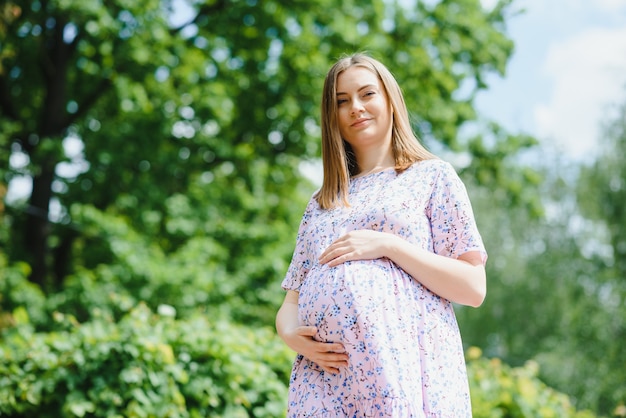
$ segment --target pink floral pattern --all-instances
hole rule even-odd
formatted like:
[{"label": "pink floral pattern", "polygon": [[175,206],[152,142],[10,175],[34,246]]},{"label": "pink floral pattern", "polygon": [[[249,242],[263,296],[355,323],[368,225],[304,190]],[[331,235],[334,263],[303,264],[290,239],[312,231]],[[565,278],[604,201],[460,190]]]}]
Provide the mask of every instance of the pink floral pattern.
[{"label": "pink floral pattern", "polygon": [[450,164],[440,160],[427,160],[415,164],[399,175],[392,169],[352,179],[349,192],[350,206],[322,211],[314,199],[310,201],[303,216],[292,261],[282,285],[283,289],[299,290],[299,319],[302,324],[318,327],[317,341],[342,342],[349,354],[349,366],[336,375],[325,373],[319,366],[300,355],[296,357],[291,375],[288,408],[288,417],[447,417],[451,418],[472,417],[462,343],[452,304],[431,292],[388,259],[353,261],[331,268],[317,262],[319,255],[333,241],[351,230],[368,229],[396,234],[418,246],[448,257],[456,257],[468,251],[480,251],[485,262],[487,257],[464,185]]}]

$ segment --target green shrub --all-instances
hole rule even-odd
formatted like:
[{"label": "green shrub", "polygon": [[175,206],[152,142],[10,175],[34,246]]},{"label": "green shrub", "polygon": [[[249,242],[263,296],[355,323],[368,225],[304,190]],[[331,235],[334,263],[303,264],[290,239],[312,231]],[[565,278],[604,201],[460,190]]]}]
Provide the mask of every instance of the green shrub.
[{"label": "green shrub", "polygon": [[[177,320],[175,308],[163,304],[154,313],[144,303],[128,310],[117,323],[110,314],[94,310],[91,320],[81,324],[72,316],[56,312],[53,316],[56,332],[37,332],[29,321],[29,312],[23,307],[17,307],[12,313],[12,325],[2,329],[0,340],[0,416],[13,418],[118,417],[184,418],[215,417],[282,417],[285,413],[289,372],[293,354],[279,339],[272,328],[256,328],[233,324],[230,320],[208,317],[199,313]],[[537,377],[538,367],[533,361],[519,368],[508,367],[498,359],[485,359],[477,347],[467,351],[474,418],[524,418],[528,417],[593,418],[593,414],[587,411],[576,411],[567,396],[548,387]]]},{"label": "green shrub", "polygon": [[[180,318],[184,318],[202,308],[210,315],[221,314],[239,322],[261,326],[272,326],[277,305],[281,303],[284,293],[280,291],[280,280],[287,267],[286,259],[291,255],[293,239],[284,239],[288,234],[282,226],[244,223],[231,232],[243,241],[237,248],[236,254],[218,238],[196,225],[198,236],[187,237],[174,247],[141,234],[127,219],[114,216],[91,207],[74,204],[72,208],[72,218],[82,227],[85,237],[78,238],[79,245],[95,246],[97,257],[85,261],[77,260],[72,272],[64,280],[62,287],[47,295],[47,309],[74,314],[80,322],[88,322],[95,307],[118,319],[132,307],[143,301],[153,310],[161,304],[174,305]],[[180,211],[191,210],[191,203],[182,196],[172,199]],[[50,330],[48,324],[35,323],[39,329]],[[172,222],[180,223],[184,220],[174,215]]]},{"label": "green shrub", "polygon": [[243,417],[276,417],[284,414],[289,368],[293,356],[271,329],[251,329],[217,319],[213,320],[197,315],[184,320],[175,320],[173,307],[163,306],[156,315],[143,304],[133,309],[117,323],[103,316],[81,325],[71,317],[57,313],[55,320],[66,330],[49,333],[36,333],[28,323],[26,310],[17,308],[13,315],[17,325],[3,331],[0,348],[0,416],[52,418],[71,417]]},{"label": "green shrub", "polygon": [[5,255],[0,252],[0,329],[11,325],[13,321],[10,313],[15,309],[23,306],[27,310],[29,318],[34,322],[40,323],[44,323],[48,321],[48,316],[45,309],[46,303],[46,297],[39,287],[28,280],[31,269],[27,263],[20,262],[9,265]]},{"label": "green shrub", "polygon": [[481,349],[474,347],[467,350],[469,380],[471,389],[474,418],[525,418],[530,417],[553,418],[593,418],[595,415],[588,411],[576,411],[567,395],[558,392],[544,384],[537,376],[539,371],[537,363],[530,361],[524,366],[514,368],[504,364],[497,358],[489,359],[482,357]]}]

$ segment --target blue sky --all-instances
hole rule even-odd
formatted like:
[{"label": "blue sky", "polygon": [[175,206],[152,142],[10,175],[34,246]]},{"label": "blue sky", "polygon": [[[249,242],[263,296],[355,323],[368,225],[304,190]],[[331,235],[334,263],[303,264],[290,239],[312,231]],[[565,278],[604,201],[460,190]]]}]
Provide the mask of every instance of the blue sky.
[{"label": "blue sky", "polygon": [[[508,34],[516,43],[516,49],[509,63],[505,78],[491,78],[489,90],[479,95],[476,102],[479,112],[503,125],[513,132],[525,132],[537,137],[545,147],[550,147],[575,161],[591,161],[601,135],[601,124],[607,122],[616,112],[615,106],[626,102],[626,0],[519,0],[513,4],[518,8],[525,8],[525,13],[509,19]],[[494,1],[483,0],[488,8]]]}]

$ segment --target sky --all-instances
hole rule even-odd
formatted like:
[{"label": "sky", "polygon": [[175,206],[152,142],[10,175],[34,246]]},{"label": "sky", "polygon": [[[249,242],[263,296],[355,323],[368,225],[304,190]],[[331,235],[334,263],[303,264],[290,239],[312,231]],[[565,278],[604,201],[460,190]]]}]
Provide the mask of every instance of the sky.
[{"label": "sky", "polygon": [[[509,62],[505,76],[490,78],[489,89],[477,97],[476,106],[481,115],[496,121],[515,133],[526,133],[534,136],[546,147],[551,147],[573,161],[591,162],[602,135],[602,126],[615,117],[617,105],[626,103],[626,0],[517,0],[514,4],[515,9],[522,8],[525,12],[509,19],[507,33],[515,43],[515,50]],[[482,0],[485,6],[490,7],[495,0]]]}]

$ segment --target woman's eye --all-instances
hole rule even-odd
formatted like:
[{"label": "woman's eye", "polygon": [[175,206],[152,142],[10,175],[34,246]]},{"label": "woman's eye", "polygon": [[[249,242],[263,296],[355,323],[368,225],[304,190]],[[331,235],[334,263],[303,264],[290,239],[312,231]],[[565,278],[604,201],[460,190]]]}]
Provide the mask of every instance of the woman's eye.
[{"label": "woman's eye", "polygon": [[339,99],[337,102],[337,103],[339,106],[347,102],[347,100],[345,99]]},{"label": "woman's eye", "polygon": [[365,97],[374,95],[376,93],[372,91],[369,91],[364,94]]}]

